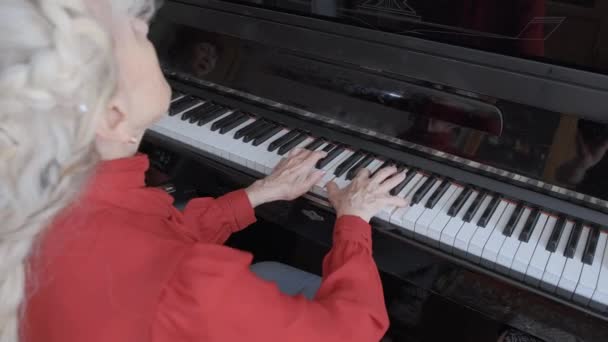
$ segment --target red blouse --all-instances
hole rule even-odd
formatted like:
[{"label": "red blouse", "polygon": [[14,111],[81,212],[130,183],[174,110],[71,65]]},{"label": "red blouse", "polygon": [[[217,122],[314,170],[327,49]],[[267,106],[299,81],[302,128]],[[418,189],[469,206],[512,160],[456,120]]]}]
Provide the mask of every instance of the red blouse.
[{"label": "red blouse", "polygon": [[62,214],[34,247],[28,274],[26,307],[21,323],[22,340],[27,342],[164,341],[378,341],[387,329],[388,323],[378,271],[371,254],[371,230],[367,223],[356,217],[340,217],[335,226],[333,247],[324,260],[322,285],[314,300],[310,301],[301,296],[292,297],[282,294],[275,284],[258,278],[249,268],[253,255],[221,245],[230,235],[255,221],[254,212],[244,190],[236,191],[216,199],[204,198],[192,200],[182,213],[172,206],[172,198],[160,190],[144,187],[144,173],[149,164],[146,155],[103,163],[86,191],[76,203]]}]

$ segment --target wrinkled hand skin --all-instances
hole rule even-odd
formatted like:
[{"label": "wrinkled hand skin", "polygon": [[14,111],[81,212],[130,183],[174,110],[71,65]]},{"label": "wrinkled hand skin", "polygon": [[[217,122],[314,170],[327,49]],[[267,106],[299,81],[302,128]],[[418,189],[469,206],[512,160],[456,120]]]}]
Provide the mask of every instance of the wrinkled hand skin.
[{"label": "wrinkled hand skin", "polygon": [[314,167],[318,161],[326,156],[326,152],[315,152],[304,149],[294,149],[290,153],[287,158],[285,158],[276,166],[271,175],[255,182],[249,187],[246,190],[253,207],[266,203],[279,200],[293,200],[308,192],[323,177],[324,173]]},{"label": "wrinkled hand skin", "polygon": [[405,179],[405,172],[397,173],[397,169],[393,166],[378,171],[373,177],[370,177],[370,172],[365,168],[361,169],[353,181],[347,187],[340,189],[333,181],[327,184],[327,188],[330,202],[336,210],[337,216],[350,215],[358,216],[368,222],[375,215],[385,207],[389,206],[398,207],[403,207],[407,205],[407,201],[402,198],[390,195],[390,190],[396,186]]}]

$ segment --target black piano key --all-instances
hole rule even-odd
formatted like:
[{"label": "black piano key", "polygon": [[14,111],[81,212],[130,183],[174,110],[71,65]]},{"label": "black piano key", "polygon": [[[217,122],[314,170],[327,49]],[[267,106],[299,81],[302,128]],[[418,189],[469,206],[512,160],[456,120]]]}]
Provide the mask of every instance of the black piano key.
[{"label": "black piano key", "polygon": [[443,196],[450,186],[451,185],[451,181],[447,179],[445,179],[431,196],[425,205],[425,207],[429,209],[433,209],[437,203]]},{"label": "black piano key", "polygon": [[220,106],[212,102],[207,102],[195,108],[184,113],[183,112],[181,119],[184,121],[188,121],[188,119],[190,123],[193,123],[198,120],[198,116],[199,117],[209,112],[209,111],[219,107]]},{"label": "black piano key", "polygon": [[215,120],[225,114],[226,114],[229,109],[225,107],[219,106],[219,108],[213,110],[206,114],[200,116],[196,121],[198,126],[202,126]]},{"label": "black piano key", "polygon": [[328,143],[328,145],[323,148],[324,153],[325,152],[329,152],[333,150],[336,146],[336,145]]},{"label": "black piano key", "polygon": [[197,98],[190,96],[185,96],[171,104],[168,115],[170,116],[174,116],[193,106],[199,101]]},{"label": "black piano key", "polygon": [[517,225],[524,211],[524,205],[520,203],[516,208],[512,214],[504,230],[503,231],[503,235],[508,236],[506,237],[511,237],[515,228]]},{"label": "black piano key", "polygon": [[346,150],[346,148],[340,145],[339,145],[329,151],[326,157],[318,161],[316,167],[318,169],[322,169],[328,165],[329,163],[335,159],[340,155]]},{"label": "black piano key", "polygon": [[254,146],[258,146],[263,143],[275,136],[282,130],[283,130],[283,127],[279,126],[270,126],[269,128],[265,130],[263,134],[260,135],[252,141]]},{"label": "black piano key", "polygon": [[293,130],[288,132],[271,143],[269,145],[267,149],[270,153],[271,152],[279,148],[294,138],[301,134],[301,132],[297,130]]},{"label": "black piano key", "polygon": [[[225,113],[225,107],[216,103],[207,103],[207,106],[203,105],[197,108],[196,107],[196,112],[191,115],[188,122],[192,123],[196,123],[200,126],[204,125],[204,124],[212,121],[216,118],[215,114],[219,111],[221,113]],[[212,118],[211,120],[206,120],[207,116],[211,116]],[[201,124],[200,121],[205,122]]]},{"label": "black piano key", "polygon": [[339,164],[334,173],[334,175],[338,178],[342,176],[360,160],[366,155],[361,151],[357,151],[354,153],[344,161],[343,162]]},{"label": "black piano key", "polygon": [[246,122],[250,119],[250,116],[249,116],[245,114],[241,114],[241,116],[227,124],[220,128],[219,133],[222,134],[226,134],[226,133],[231,131],[235,128]]},{"label": "black piano key", "polygon": [[456,216],[471,195],[473,191],[473,189],[469,187],[467,187],[462,191],[449,209],[447,214],[451,217],[452,217]]},{"label": "black piano key", "polygon": [[489,204],[487,208],[486,208],[478,222],[478,226],[484,228],[486,227],[488,222],[490,219],[494,214],[501,200],[500,196],[496,195]]},{"label": "black piano key", "polygon": [[362,168],[366,168],[375,158],[375,156],[370,154],[361,160],[354,166],[348,171],[346,178],[347,180],[351,180],[354,179],[357,174]]},{"label": "black piano key", "polygon": [[540,210],[536,207],[530,214],[519,236],[519,240],[523,242],[529,242],[530,236],[531,236],[540,217]]},{"label": "black piano key", "polygon": [[470,222],[479,209],[479,208],[483,202],[483,201],[487,195],[487,194],[482,191],[480,191],[477,196],[474,200],[471,205],[468,209],[463,218],[464,223],[465,222]]},{"label": "black piano key", "polygon": [[259,119],[244,127],[236,131],[234,137],[237,140],[248,134],[265,123],[263,120]]},{"label": "black piano key", "polygon": [[435,178],[437,177],[431,176],[423,184],[414,194],[412,198],[412,201],[410,205],[414,205],[419,203],[422,199],[434,185],[437,181],[439,179]]},{"label": "black piano key", "polygon": [[325,143],[325,139],[321,138],[317,138],[309,144],[305,146],[305,149],[312,151],[315,151]]},{"label": "black piano key", "polygon": [[546,250],[552,253],[556,251],[557,247],[562,236],[563,231],[566,223],[566,219],[564,217],[560,217],[556,223],[548,241],[546,248]]},{"label": "black piano key", "polygon": [[172,101],[183,95],[182,93],[178,92],[172,92],[171,98],[171,102]]},{"label": "black piano key", "polygon": [[579,239],[582,232],[582,227],[583,229],[582,223],[578,222],[577,221],[574,226],[569,237],[564,253],[565,258],[573,258],[573,257],[575,253],[578,242]]},{"label": "black piano key", "polygon": [[[393,196],[397,196],[403,189],[415,176],[418,170],[414,168],[410,168],[406,174],[406,175],[405,179],[392,189],[390,190],[390,194]],[[387,167],[391,165],[395,165],[392,163],[385,166]]]},{"label": "black piano key", "polygon": [[212,106],[214,106],[214,104],[210,102],[207,102],[202,105],[190,110],[183,113],[181,117],[181,120],[186,121],[191,118],[197,116],[208,108]]},{"label": "black piano key", "polygon": [[583,255],[582,262],[589,265],[592,265],[597,246],[598,240],[599,240],[600,232],[599,228],[593,227],[591,230],[587,240]]},{"label": "black piano key", "polygon": [[182,115],[182,120],[187,120],[191,123],[195,123],[218,110],[225,108],[220,105],[209,102],[198,107],[191,111],[187,112]]},{"label": "black piano key", "polygon": [[283,155],[287,153],[308,138],[308,134],[304,133],[301,133],[301,134],[292,139],[278,149],[278,153],[279,155]]},{"label": "black piano key", "polygon": [[265,121],[263,121],[261,125],[244,136],[243,142],[247,143],[257,138],[273,127],[275,127],[275,124]]},{"label": "black piano key", "polygon": [[240,111],[236,111],[232,113],[219,120],[215,121],[211,126],[211,131],[215,131],[229,124],[244,115]]}]

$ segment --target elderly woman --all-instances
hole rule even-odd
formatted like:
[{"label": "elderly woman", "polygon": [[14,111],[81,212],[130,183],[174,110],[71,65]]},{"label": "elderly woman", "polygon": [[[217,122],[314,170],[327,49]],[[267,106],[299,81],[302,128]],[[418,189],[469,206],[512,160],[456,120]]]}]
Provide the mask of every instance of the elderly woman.
[{"label": "elderly woman", "polygon": [[327,189],[337,215],[333,247],[324,260],[323,275],[319,288],[309,292],[309,298],[283,289],[280,284],[264,280],[250,270],[250,255],[221,245],[230,235],[255,221],[253,208],[268,201],[293,199],[307,192],[323,176],[313,165],[325,155],[300,149],[279,164],[273,174],[246,188],[218,198],[194,198],[182,212],[174,208],[168,194],[144,186],[144,173],[148,166],[147,156],[135,154],[144,131],[166,112],[171,92],[162,74],[152,45],[147,39],[148,21],[155,8],[152,0],[1,0],[0,5],[0,215],[0,341],[131,341],[378,341],[389,326],[379,276],[371,254],[369,219],[384,206],[404,206],[403,200],[390,196],[388,191],[405,177],[389,167],[371,176],[363,170],[349,187],[341,189],[331,182]]}]

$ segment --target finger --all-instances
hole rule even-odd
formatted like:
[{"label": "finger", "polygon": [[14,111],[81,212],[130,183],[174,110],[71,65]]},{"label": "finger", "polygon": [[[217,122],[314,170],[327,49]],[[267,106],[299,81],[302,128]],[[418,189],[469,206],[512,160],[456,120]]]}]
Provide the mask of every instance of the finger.
[{"label": "finger", "polygon": [[374,184],[379,184],[383,182],[389,177],[396,173],[398,169],[394,166],[390,166],[380,170],[372,177],[371,182]]},{"label": "finger", "polygon": [[292,156],[287,159],[292,163],[289,164],[293,167],[299,168],[300,166],[312,152],[308,150],[304,149],[301,149],[300,152],[299,152]]},{"label": "finger", "polygon": [[357,173],[357,174],[354,180],[360,180],[358,181],[370,179],[369,178],[370,176],[370,171],[366,168],[361,168]]},{"label": "finger", "polygon": [[310,173],[305,182],[307,186],[308,189],[312,188],[315,185],[322,179],[325,174],[325,172],[320,170],[317,170],[311,173]]},{"label": "finger", "polygon": [[271,172],[271,174],[276,172],[281,169],[284,165],[287,159],[286,158],[282,158],[277,165],[275,165]]},{"label": "finger", "polygon": [[298,147],[293,149],[289,152],[287,157],[289,158],[293,158],[299,155],[303,152],[304,152],[304,149]]},{"label": "finger", "polygon": [[327,156],[327,152],[321,151],[314,151],[316,152],[311,152],[306,158],[306,159],[302,161],[302,166],[306,168],[313,168],[317,163],[320,160]]},{"label": "finger", "polygon": [[383,198],[382,202],[387,206],[399,207],[399,208],[408,206],[409,205],[409,201],[404,198],[395,196],[388,196],[384,198]]},{"label": "finger", "polygon": [[405,179],[406,175],[407,174],[403,171],[399,173],[398,173],[387,179],[382,183],[380,185],[377,189],[382,192],[387,192],[394,188],[398,185]]},{"label": "finger", "polygon": [[340,190],[336,183],[333,181],[331,181],[326,184],[326,186],[327,192],[330,199],[334,198],[338,193]]}]

